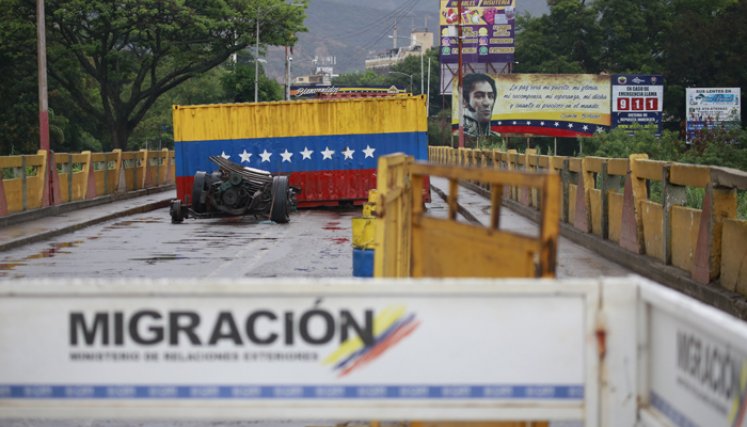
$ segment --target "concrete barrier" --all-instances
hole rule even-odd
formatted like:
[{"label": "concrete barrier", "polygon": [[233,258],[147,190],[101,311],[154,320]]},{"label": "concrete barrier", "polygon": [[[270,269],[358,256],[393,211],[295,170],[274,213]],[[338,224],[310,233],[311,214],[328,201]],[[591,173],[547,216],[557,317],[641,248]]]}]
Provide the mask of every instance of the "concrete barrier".
[{"label": "concrete barrier", "polygon": [[124,192],[173,185],[175,181],[174,151],[166,149],[155,151],[142,150],[135,152],[126,152],[116,149],[108,153],[93,153],[89,151],[78,153],[53,153],[50,158],[45,150],[41,150],[35,155],[0,156],[0,217],[41,208],[51,205],[59,205]]},{"label": "concrete barrier", "polygon": [[[622,247],[628,251],[650,257],[664,265],[675,267],[701,285],[715,286],[747,296],[747,221],[737,219],[737,191],[747,190],[747,172],[732,169],[649,160],[645,153],[623,158],[540,156],[532,152],[519,154],[514,151],[456,149],[449,147],[430,147],[430,158],[433,162],[481,168],[534,171],[551,171],[560,175],[562,183],[561,221],[581,232]],[[511,188],[503,193],[505,198],[534,209],[540,204],[536,195],[524,189]],[[699,209],[687,206],[687,188],[699,188],[704,192],[703,207]],[[650,189],[653,184],[661,188],[661,197],[652,201]]]}]

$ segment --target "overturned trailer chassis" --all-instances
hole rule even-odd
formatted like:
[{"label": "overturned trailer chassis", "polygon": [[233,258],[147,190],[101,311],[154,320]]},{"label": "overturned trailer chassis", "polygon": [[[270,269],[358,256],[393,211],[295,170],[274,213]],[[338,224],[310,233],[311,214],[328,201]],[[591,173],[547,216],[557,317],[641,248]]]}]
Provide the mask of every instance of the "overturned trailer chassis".
[{"label": "overturned trailer chassis", "polygon": [[277,223],[289,223],[289,212],[294,207],[296,189],[289,186],[288,176],[272,176],[268,171],[243,167],[220,156],[212,156],[208,159],[220,168],[210,174],[201,170],[195,174],[190,205],[183,205],[179,198],[171,202],[170,213],[173,223],[180,223],[187,217],[202,218],[221,216],[238,216],[250,214],[265,216]]}]

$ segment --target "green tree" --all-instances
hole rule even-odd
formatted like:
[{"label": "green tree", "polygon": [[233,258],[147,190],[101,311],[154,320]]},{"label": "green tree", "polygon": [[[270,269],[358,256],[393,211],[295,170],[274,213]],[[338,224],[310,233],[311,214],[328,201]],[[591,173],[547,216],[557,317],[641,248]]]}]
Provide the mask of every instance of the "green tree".
[{"label": "green tree", "polygon": [[339,86],[381,86],[385,85],[387,81],[386,77],[371,70],[366,70],[364,71],[359,71],[348,73],[344,73],[336,77],[332,80],[332,84]]},{"label": "green tree", "polygon": [[550,14],[538,17],[518,16],[517,23],[516,58],[518,64],[515,70],[519,72],[546,73],[598,73],[601,50],[601,34],[594,10],[582,0],[557,0],[549,3],[550,7]]},{"label": "green tree", "polygon": [[601,69],[613,73],[658,73],[662,72],[661,61],[663,53],[664,38],[669,30],[672,17],[672,11],[667,0],[628,0],[624,2],[619,0],[597,0],[592,4],[598,18],[601,34],[602,54],[600,60]]},{"label": "green tree", "polygon": [[261,27],[260,42],[269,45],[292,45],[295,41],[294,33],[303,31],[305,2],[289,4],[281,0],[165,0],[154,2],[147,0],[127,0],[112,2],[97,0],[52,0],[47,2],[47,16],[50,76],[72,98],[91,127],[89,131],[103,139],[106,147],[125,148],[130,135],[161,95],[186,81],[223,63],[231,55],[254,43],[256,35],[255,27],[258,19]]},{"label": "green tree", "polygon": [[27,13],[19,20],[20,6],[17,1],[3,0],[0,4],[0,73],[3,77],[3,81],[0,85],[0,96],[5,102],[0,103],[0,154],[23,153],[32,152],[38,148],[38,112],[36,69],[35,58],[27,53],[35,51],[36,33],[33,14]]}]

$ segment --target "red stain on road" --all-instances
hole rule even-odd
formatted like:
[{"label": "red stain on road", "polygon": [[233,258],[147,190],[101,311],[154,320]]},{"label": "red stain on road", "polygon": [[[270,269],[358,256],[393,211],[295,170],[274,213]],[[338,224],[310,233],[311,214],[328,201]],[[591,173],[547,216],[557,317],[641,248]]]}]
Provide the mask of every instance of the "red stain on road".
[{"label": "red stain on road", "polygon": [[342,228],[338,225],[341,223],[337,222],[329,222],[323,227],[321,227],[325,230],[332,230],[330,231],[342,230]]}]

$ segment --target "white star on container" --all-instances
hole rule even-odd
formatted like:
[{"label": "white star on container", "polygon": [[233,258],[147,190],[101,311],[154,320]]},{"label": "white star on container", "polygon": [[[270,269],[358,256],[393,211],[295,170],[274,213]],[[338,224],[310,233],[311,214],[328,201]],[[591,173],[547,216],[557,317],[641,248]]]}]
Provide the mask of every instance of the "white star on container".
[{"label": "white star on container", "polygon": [[584,125],[583,128],[584,131],[588,131],[589,128],[588,125]]},{"label": "white star on container", "polygon": [[545,124],[545,122],[543,121],[539,123],[541,124],[539,125],[544,126]]},{"label": "white star on container", "polygon": [[531,121],[527,121],[526,123],[527,125],[531,125]]},{"label": "white star on container", "polygon": [[321,152],[323,156],[323,160],[326,159],[332,159],[332,155],[336,152],[334,150],[330,150],[329,147],[325,147],[325,150]]},{"label": "white star on container", "polygon": [[568,128],[572,128],[573,126],[572,122],[571,124],[570,122],[568,125]]},{"label": "white star on container", "polygon": [[373,154],[375,150],[375,148],[373,148],[368,145],[367,146],[363,151],[365,155],[364,159],[369,157],[373,158]]},{"label": "white star on container", "polygon": [[250,161],[252,154],[247,152],[245,148],[242,153],[239,154],[242,163],[245,162],[250,162]]},{"label": "white star on container", "polygon": [[272,154],[270,151],[269,153],[266,149],[262,152],[264,153],[260,153],[261,161],[262,162],[270,162],[270,158]]},{"label": "white star on container", "polygon": [[311,154],[315,151],[311,150],[310,150],[305,146],[303,151],[300,152],[301,156],[302,154],[302,159],[311,159]]},{"label": "white star on container", "polygon": [[559,122],[555,122],[554,125],[556,127],[558,127],[560,125]]},{"label": "white star on container", "polygon": [[288,151],[287,148],[286,148],[284,152],[280,154],[282,158],[282,162],[291,162],[291,158],[293,155],[293,153]]},{"label": "white star on container", "polygon": [[352,159],[355,152],[355,150],[352,150],[348,147],[346,147],[346,150],[342,152],[346,160],[347,159]]},{"label": "white star on container", "polygon": [[223,151],[222,150],[221,157],[228,160],[229,158],[230,160],[230,155],[228,155]]},{"label": "white star on container", "polygon": [[512,124],[515,125],[518,123],[515,121],[513,121]]}]

